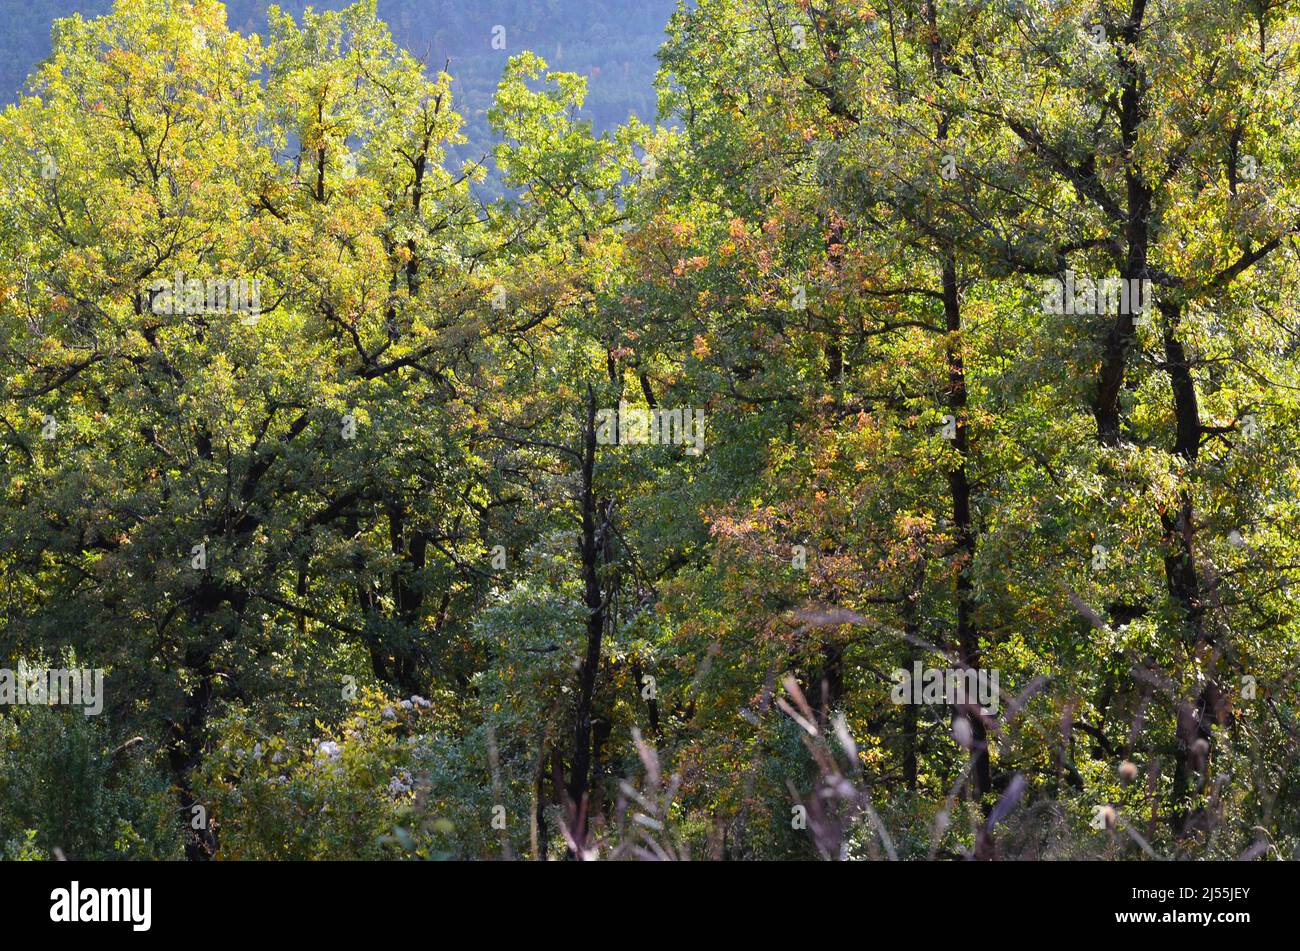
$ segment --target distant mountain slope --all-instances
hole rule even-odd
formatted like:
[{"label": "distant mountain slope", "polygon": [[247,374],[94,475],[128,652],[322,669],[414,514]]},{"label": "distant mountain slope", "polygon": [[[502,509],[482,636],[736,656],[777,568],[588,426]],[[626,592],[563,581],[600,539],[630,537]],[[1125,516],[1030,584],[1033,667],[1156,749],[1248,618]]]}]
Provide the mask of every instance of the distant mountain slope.
[{"label": "distant mountain slope", "polygon": [[[389,23],[396,40],[438,70],[446,63],[455,80],[456,107],[469,121],[468,133],[476,148],[486,141],[485,113],[507,56],[527,48],[537,52],[553,67],[589,75],[588,110],[599,129],[616,125],[633,113],[648,121],[654,117],[655,102],[652,84],[656,66],[654,55],[676,0],[384,0],[378,0],[378,14]],[[104,14],[113,0],[0,0],[5,29],[0,34],[0,104],[14,101],[33,67],[49,54],[51,21],[76,12],[87,18]],[[229,0],[226,4],[230,27],[246,32],[265,32],[267,0]],[[492,50],[493,26],[505,27],[506,50]],[[280,0],[279,7],[296,15],[309,5],[304,0]],[[349,0],[316,0],[315,9],[340,9]]]}]

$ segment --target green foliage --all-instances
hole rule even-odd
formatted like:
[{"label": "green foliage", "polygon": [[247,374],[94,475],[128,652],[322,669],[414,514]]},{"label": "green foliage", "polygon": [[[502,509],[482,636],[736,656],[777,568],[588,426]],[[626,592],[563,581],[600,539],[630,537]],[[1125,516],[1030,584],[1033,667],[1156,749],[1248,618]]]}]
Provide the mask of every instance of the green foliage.
[{"label": "green foliage", "polygon": [[155,756],[141,745],[112,747],[102,719],[86,716],[78,709],[48,707],[20,707],[0,721],[0,828],[4,833],[5,859],[48,859],[56,849],[69,859],[164,859],[180,857],[180,819],[169,786]]},{"label": "green foliage", "polygon": [[[1291,9],[1184,0],[1152,13],[1106,3],[824,3],[699,0],[672,15],[658,61],[663,127],[592,121],[593,80],[512,45],[495,66],[496,94],[480,118],[392,37],[373,0],[321,12],[270,9],[264,37],[232,29],[215,1],[120,0],[105,18],[63,20],[26,96],[0,116],[0,647],[0,657],[74,653],[114,672],[105,716],[30,708],[0,713],[0,845],[12,857],[152,855],[233,858],[1164,858],[1295,857],[1300,816],[1296,696],[1300,414],[1298,118]],[[916,665],[1000,675],[997,709],[897,703],[894,672]],[[177,275],[258,280],[260,313],[158,308],[156,282]],[[1150,282],[1148,310],[1051,304],[1068,275]],[[702,439],[611,440],[613,414],[703,418]],[[489,129],[504,197],[475,195],[489,170],[460,156]]]}]

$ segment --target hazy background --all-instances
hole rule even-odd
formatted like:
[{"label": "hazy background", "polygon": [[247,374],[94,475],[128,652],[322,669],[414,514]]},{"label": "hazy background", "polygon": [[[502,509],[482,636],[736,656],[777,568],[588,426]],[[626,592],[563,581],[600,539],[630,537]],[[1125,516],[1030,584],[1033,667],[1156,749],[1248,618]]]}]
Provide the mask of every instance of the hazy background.
[{"label": "hazy background", "polygon": [[[598,130],[619,124],[632,113],[648,121],[655,116],[655,100],[652,84],[657,64],[654,56],[676,0],[378,0],[378,15],[388,23],[396,40],[435,70],[446,66],[454,79],[455,108],[466,118],[470,146],[460,151],[463,156],[477,158],[488,145],[485,113],[508,56],[528,48],[542,55],[553,68],[581,73],[589,77],[588,110]],[[33,67],[49,54],[51,21],[77,12],[88,18],[108,12],[113,0],[0,0],[0,105],[15,101]],[[235,30],[265,34],[267,0],[226,0],[228,24]],[[349,0],[281,0],[276,6],[297,16],[309,5],[318,10],[345,8]],[[506,28],[507,50],[491,49],[491,31],[498,24]]]}]

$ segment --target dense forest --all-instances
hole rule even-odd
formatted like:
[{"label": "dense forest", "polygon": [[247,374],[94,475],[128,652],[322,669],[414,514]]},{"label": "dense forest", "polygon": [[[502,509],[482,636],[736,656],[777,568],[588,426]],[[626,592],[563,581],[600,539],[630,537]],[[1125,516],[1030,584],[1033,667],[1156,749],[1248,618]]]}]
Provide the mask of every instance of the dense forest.
[{"label": "dense forest", "polygon": [[[671,11],[609,2],[600,15],[563,3],[358,3],[321,10],[210,0],[115,0],[54,22],[51,45],[0,122],[0,858],[150,859],[1292,859],[1300,857],[1300,621],[1293,612],[1300,572],[1300,3],[1273,0],[693,0]],[[459,77],[441,54],[473,44],[485,50]],[[638,103],[635,84],[655,69],[656,103]],[[587,99],[615,73],[599,111]]]}]

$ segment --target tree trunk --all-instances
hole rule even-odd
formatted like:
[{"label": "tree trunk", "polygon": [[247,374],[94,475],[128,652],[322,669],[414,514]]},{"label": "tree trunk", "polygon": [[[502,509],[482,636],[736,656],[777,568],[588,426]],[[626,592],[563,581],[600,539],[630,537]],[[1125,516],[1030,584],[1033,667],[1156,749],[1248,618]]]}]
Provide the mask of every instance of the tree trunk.
[{"label": "tree trunk", "polygon": [[[1192,771],[1200,771],[1203,779],[1208,773],[1214,721],[1219,714],[1221,691],[1216,670],[1217,652],[1213,651],[1205,628],[1202,584],[1195,560],[1195,516],[1191,489],[1184,487],[1179,491],[1177,512],[1161,514],[1166,550],[1164,562],[1168,592],[1183,619],[1184,644],[1200,653],[1206,653],[1205,683],[1194,703],[1180,703],[1176,715],[1176,755],[1173,781],[1171,819],[1181,833],[1189,819],[1180,802],[1188,795]],[[1179,304],[1162,302],[1158,307],[1162,316],[1166,371],[1169,376],[1174,406],[1176,431],[1174,451],[1191,466],[1197,459],[1202,428],[1194,381],[1186,351],[1177,335],[1182,313]],[[1198,754],[1195,747],[1200,739],[1205,741],[1204,753]]]},{"label": "tree trunk", "polygon": [[[956,584],[957,636],[961,664],[978,671],[981,661],[980,635],[974,619],[974,588],[971,576],[977,545],[971,505],[971,492],[966,464],[969,453],[966,416],[967,396],[961,338],[962,323],[955,262],[950,253],[943,262],[942,271],[943,298],[947,336],[948,390],[946,403],[955,421],[954,447],[959,460],[948,472],[959,571]],[[971,794],[978,801],[992,786],[985,726],[977,711],[968,709],[966,713],[971,729]]]},{"label": "tree trunk", "polygon": [[610,514],[608,505],[602,523],[598,525],[599,507],[595,492],[594,473],[596,450],[596,398],[594,390],[589,385],[581,464],[581,564],[586,612],[586,651],[579,670],[577,696],[574,716],[573,753],[567,790],[573,823],[572,834],[575,842],[582,843],[585,838],[592,751],[592,717],[595,686],[601,658],[601,649],[606,617],[605,602],[600,576],[600,566]]}]

